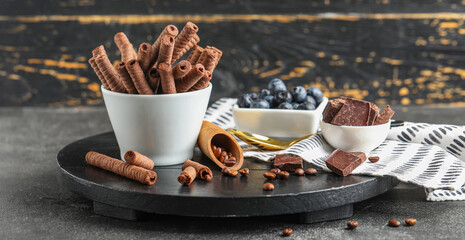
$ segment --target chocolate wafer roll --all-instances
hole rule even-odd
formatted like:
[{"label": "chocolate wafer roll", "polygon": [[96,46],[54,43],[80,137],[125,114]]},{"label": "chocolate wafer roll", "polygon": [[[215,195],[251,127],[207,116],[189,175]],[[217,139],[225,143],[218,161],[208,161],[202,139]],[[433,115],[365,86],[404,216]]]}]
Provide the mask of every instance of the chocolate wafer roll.
[{"label": "chocolate wafer roll", "polygon": [[106,80],[99,69],[95,61],[95,58],[93,57],[89,59],[89,63],[95,72],[102,84],[107,90],[111,90]]},{"label": "chocolate wafer roll", "polygon": [[146,156],[142,154],[132,150],[130,150],[126,152],[124,156],[125,161],[129,164],[134,165],[145,168],[145,169],[152,170],[154,167],[154,161]]},{"label": "chocolate wafer roll", "polygon": [[179,32],[176,26],[172,25],[169,25],[164,28],[164,29],[152,46],[153,48],[153,57],[152,61],[154,62],[158,60],[158,56],[160,48],[161,39],[165,36],[167,35],[172,37],[176,37],[177,36]]},{"label": "chocolate wafer roll", "polygon": [[161,40],[159,53],[158,56],[156,63],[155,63],[154,67],[157,67],[161,62],[171,63],[172,56],[175,43],[175,39],[171,36],[164,36]]},{"label": "chocolate wafer roll", "polygon": [[183,170],[191,166],[192,167],[196,170],[197,175],[196,177],[204,180],[209,181],[211,180],[213,176],[212,172],[208,167],[197,162],[187,159],[183,165],[182,168]]},{"label": "chocolate wafer roll", "polygon": [[160,75],[157,70],[158,69],[152,68],[149,72],[147,76],[148,81],[149,85],[154,92],[154,94],[158,94],[157,93],[160,83]]},{"label": "chocolate wafer roll", "polygon": [[185,92],[187,91],[199,81],[203,75],[205,70],[202,64],[196,64],[185,76],[175,81],[176,85],[176,92],[180,93]]},{"label": "chocolate wafer roll", "polygon": [[130,75],[136,89],[139,94],[153,94],[153,92],[145,78],[145,75],[140,66],[138,62],[134,59],[132,60],[131,60],[126,64],[126,68],[129,74]]},{"label": "chocolate wafer roll", "polygon": [[103,45],[101,45],[97,47],[92,51],[93,57],[95,57],[99,55],[107,55]]},{"label": "chocolate wafer roll", "polygon": [[106,55],[99,55],[95,57],[95,61],[98,67],[106,81],[111,91],[125,93],[127,92],[117,73],[115,69]]},{"label": "chocolate wafer roll", "polygon": [[198,63],[202,64],[205,68],[207,70],[211,72],[213,72],[213,71],[216,66],[217,59],[218,57],[218,53],[211,49],[205,49],[200,58]]},{"label": "chocolate wafer roll", "polygon": [[118,32],[114,37],[114,40],[121,53],[121,61],[126,62],[126,63],[131,60],[133,59],[137,59],[137,55],[132,44],[130,42],[126,35],[122,32]]},{"label": "chocolate wafer roll", "polygon": [[121,82],[122,80],[123,85],[129,94],[136,94],[138,93],[131,78],[131,77],[128,72],[125,65],[125,62],[121,62],[117,64],[116,63],[115,69],[116,71],[119,75]]},{"label": "chocolate wafer roll", "polygon": [[178,177],[177,180],[182,184],[186,186],[188,186],[193,182],[196,177],[197,174],[195,168],[191,166],[187,167],[186,167]]},{"label": "chocolate wafer roll", "polygon": [[212,77],[212,73],[210,71],[206,70],[205,70],[204,74],[200,80],[192,87],[188,90],[191,91],[200,90],[206,88],[208,85]]},{"label": "chocolate wafer roll", "polygon": [[176,93],[176,87],[175,82],[170,64],[171,63],[161,62],[158,66],[158,72],[160,75],[161,81],[160,81],[163,93],[166,94],[172,94]]},{"label": "chocolate wafer roll", "polygon": [[191,22],[187,22],[183,29],[181,31],[176,39],[176,42],[174,47],[173,56],[171,62],[173,63],[178,59],[191,48],[194,44],[190,43],[193,42],[197,43],[199,39],[195,37],[196,34],[198,30],[198,28],[195,24]]},{"label": "chocolate wafer roll", "polygon": [[173,74],[174,79],[179,79],[183,77],[192,69],[192,65],[188,61],[184,60],[182,61],[180,61],[176,66],[172,68]]},{"label": "chocolate wafer roll", "polygon": [[211,46],[207,46],[206,49],[211,49],[217,53],[218,54],[217,59],[217,61],[215,65],[215,67],[218,63],[223,54],[222,51],[215,47]]},{"label": "chocolate wafer roll", "polygon": [[129,164],[119,160],[93,151],[89,151],[86,155],[85,159],[88,164],[95,166],[114,173],[143,183],[143,184],[152,185],[156,182],[157,178],[157,174],[153,171],[145,169],[141,167]]},{"label": "chocolate wafer roll", "polygon": [[144,43],[140,45],[137,57],[139,64],[144,72],[147,72],[153,63],[152,62],[153,53],[153,49],[151,45],[147,43]]},{"label": "chocolate wafer roll", "polygon": [[195,65],[197,62],[199,58],[204,51],[205,50],[201,47],[197,45],[195,45],[189,55],[187,59],[191,64],[191,65]]}]

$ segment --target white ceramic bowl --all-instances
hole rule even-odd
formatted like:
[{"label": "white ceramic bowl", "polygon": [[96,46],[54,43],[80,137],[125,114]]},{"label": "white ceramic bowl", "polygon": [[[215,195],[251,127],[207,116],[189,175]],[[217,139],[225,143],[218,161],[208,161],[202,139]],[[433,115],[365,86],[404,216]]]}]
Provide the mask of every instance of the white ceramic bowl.
[{"label": "white ceramic bowl", "polygon": [[325,139],[332,147],[341,149],[342,150],[350,152],[363,152],[367,153],[380,145],[386,138],[389,132],[390,128],[390,121],[384,124],[369,126],[345,126],[335,125],[321,121],[320,123],[322,134]]},{"label": "white ceramic bowl", "polygon": [[119,146],[122,160],[126,151],[133,150],[141,153],[154,160],[155,166],[171,165],[183,163],[187,159],[192,158],[193,152],[208,104],[210,95],[212,88],[211,84],[206,88],[201,90],[183,93],[174,94],[152,95],[127,94],[108,91],[102,87],[103,96],[109,117]]},{"label": "white ceramic bowl", "polygon": [[273,109],[265,109],[241,108],[236,105],[233,108],[233,116],[237,129],[262,135],[270,137],[291,138],[296,138],[316,133],[317,132],[322,113],[328,101],[325,97],[316,110],[295,110]]}]

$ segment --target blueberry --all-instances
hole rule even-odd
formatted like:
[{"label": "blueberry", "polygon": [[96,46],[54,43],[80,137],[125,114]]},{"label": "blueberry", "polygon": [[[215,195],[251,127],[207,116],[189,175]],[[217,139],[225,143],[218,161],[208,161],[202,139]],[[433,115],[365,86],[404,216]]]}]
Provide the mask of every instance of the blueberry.
[{"label": "blueberry", "polygon": [[251,97],[250,98],[250,94],[243,94],[238,100],[237,105],[238,103],[239,107],[244,108],[249,108],[251,104],[253,101]]},{"label": "blueberry", "polygon": [[274,95],[274,101],[275,105],[279,105],[284,102],[288,102],[288,103],[292,102],[292,94],[290,92],[286,91],[276,91]]},{"label": "blueberry", "polygon": [[259,93],[259,98],[262,99],[263,99],[267,96],[271,95],[271,91],[267,89],[261,89]]},{"label": "blueberry", "polygon": [[303,103],[307,102],[312,104],[316,106],[317,104],[316,100],[311,96],[309,95],[308,94],[303,102],[305,102]]},{"label": "blueberry", "polygon": [[284,103],[279,104],[278,109],[292,109],[290,110],[294,109],[292,105],[293,104],[291,104],[287,102],[282,102]]},{"label": "blueberry", "polygon": [[294,88],[292,92],[293,100],[298,103],[302,103],[305,99],[307,97],[307,93],[304,87],[300,86],[298,86]]},{"label": "blueberry", "polygon": [[271,80],[268,85],[268,89],[270,90],[272,94],[278,91],[286,91],[286,87],[284,83],[281,79],[277,78]]},{"label": "blueberry", "polygon": [[257,108],[268,109],[270,108],[270,104],[265,100],[261,99],[259,100],[257,100],[253,102],[252,103],[250,107],[253,108]]},{"label": "blueberry", "polygon": [[293,102],[291,104],[293,107],[293,109],[298,109],[298,107],[300,104],[301,103]]},{"label": "blueberry", "polygon": [[307,89],[307,93],[308,95],[313,97],[318,103],[322,101],[323,99],[323,92],[319,89],[315,87],[311,87]]},{"label": "blueberry", "polygon": [[255,100],[259,99],[259,95],[256,93],[254,92],[250,94],[250,98],[255,101]]},{"label": "blueberry", "polygon": [[268,102],[271,108],[273,105],[273,103],[272,105],[274,98],[274,96],[270,95],[266,96],[262,99]]},{"label": "blueberry", "polygon": [[315,110],[315,105],[309,102],[303,102],[305,103],[301,103],[298,107],[299,110]]}]

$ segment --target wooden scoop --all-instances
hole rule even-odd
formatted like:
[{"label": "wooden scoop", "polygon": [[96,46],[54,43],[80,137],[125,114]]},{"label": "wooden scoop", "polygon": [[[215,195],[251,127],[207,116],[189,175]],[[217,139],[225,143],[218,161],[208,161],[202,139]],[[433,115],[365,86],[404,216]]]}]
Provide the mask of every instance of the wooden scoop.
[{"label": "wooden scoop", "polygon": [[244,159],[242,150],[240,146],[233,136],[218,126],[212,123],[204,120],[199,134],[198,141],[198,145],[202,152],[209,158],[214,162],[221,168],[227,167],[220,161],[215,157],[212,149],[212,145],[224,148],[229,152],[235,157],[237,162],[234,166],[228,167],[233,170],[237,170],[241,168],[243,164]]}]

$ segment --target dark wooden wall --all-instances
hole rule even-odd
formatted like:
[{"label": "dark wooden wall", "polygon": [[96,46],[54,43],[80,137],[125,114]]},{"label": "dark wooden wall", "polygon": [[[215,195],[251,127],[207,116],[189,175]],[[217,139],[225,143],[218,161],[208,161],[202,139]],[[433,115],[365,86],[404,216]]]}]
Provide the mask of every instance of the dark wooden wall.
[{"label": "dark wooden wall", "polygon": [[162,28],[171,22],[181,28],[186,21],[193,21],[199,26],[200,46],[212,45],[224,50],[224,56],[214,75],[212,100],[225,96],[234,97],[245,91],[250,91],[265,86],[271,78],[280,77],[292,85],[310,85],[322,88],[328,97],[349,96],[375,101],[380,104],[442,104],[465,106],[465,1],[431,0],[341,0],[249,1],[245,0],[225,1],[197,0],[145,1],[44,0],[40,1],[26,0],[18,1],[0,0],[0,106],[25,105],[75,106],[102,104],[98,81],[87,62],[93,48],[100,44],[104,44],[112,60],[117,60],[119,54],[113,40],[115,32],[124,31],[136,47],[143,42],[152,43]]}]

